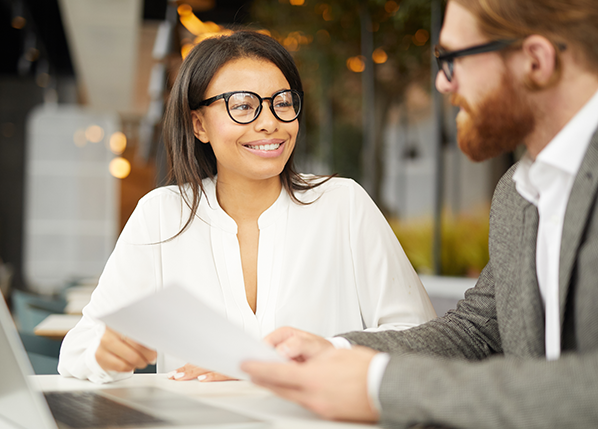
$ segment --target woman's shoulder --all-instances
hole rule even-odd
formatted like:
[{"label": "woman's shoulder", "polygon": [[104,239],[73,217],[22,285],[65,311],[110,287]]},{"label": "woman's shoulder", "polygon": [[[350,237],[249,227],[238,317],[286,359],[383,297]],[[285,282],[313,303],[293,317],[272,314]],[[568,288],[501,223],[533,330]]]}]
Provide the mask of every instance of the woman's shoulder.
[{"label": "woman's shoulder", "polygon": [[172,201],[173,202],[180,202],[181,198],[181,193],[179,187],[175,185],[169,185],[156,188],[144,195],[138,202],[138,206],[143,206],[150,205],[157,202],[160,203]]},{"label": "woman's shoulder", "polygon": [[348,197],[352,199],[357,195],[358,197],[366,193],[364,189],[354,180],[349,178],[337,177],[328,178],[327,176],[320,176],[309,174],[301,174],[302,179],[315,186],[307,191],[296,193],[297,198],[304,202],[308,202],[314,198],[327,199],[326,197],[335,198],[344,198]]},{"label": "woman's shoulder", "polygon": [[[149,205],[157,203],[164,204],[173,203],[180,204],[183,193],[189,201],[193,201],[193,192],[192,185],[186,184],[179,187],[178,185],[167,185],[156,188],[146,194],[139,200],[138,205]],[[213,179],[207,178],[201,181],[205,192],[209,193],[210,189],[214,186]]]}]

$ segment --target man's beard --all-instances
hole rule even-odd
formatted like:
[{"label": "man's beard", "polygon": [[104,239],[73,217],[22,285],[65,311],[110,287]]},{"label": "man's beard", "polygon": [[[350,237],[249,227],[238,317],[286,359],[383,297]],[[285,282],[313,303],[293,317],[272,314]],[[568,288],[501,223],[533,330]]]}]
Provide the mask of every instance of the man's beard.
[{"label": "man's beard", "polygon": [[457,139],[460,149],[473,161],[483,161],[504,153],[513,151],[535,128],[535,118],[531,107],[523,95],[524,87],[520,88],[519,92],[515,89],[509,78],[505,72],[500,87],[488,95],[476,106],[474,111],[464,98],[456,94],[451,97],[451,104],[461,107],[461,111],[457,118]]}]

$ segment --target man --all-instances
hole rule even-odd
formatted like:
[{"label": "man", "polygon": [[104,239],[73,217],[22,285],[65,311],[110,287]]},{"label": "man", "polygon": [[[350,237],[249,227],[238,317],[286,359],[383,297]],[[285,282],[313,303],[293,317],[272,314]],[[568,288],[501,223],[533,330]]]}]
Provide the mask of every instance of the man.
[{"label": "man", "polygon": [[[583,428],[598,427],[598,146],[598,1],[590,0],[449,0],[437,54],[441,68],[435,84],[440,92],[452,95],[452,102],[461,108],[457,118],[459,147],[472,159],[482,160],[510,150],[522,142],[528,150],[526,156],[503,177],[495,191],[490,218],[490,260],[474,288],[469,290],[454,312],[407,331],[353,332],[328,340],[287,327],[275,332],[267,339],[294,362],[283,364],[248,362],[242,366],[256,382],[331,419],[379,422],[388,427],[406,427],[420,422],[467,428]],[[334,349],[333,344],[348,340],[353,346],[351,350]]]}]

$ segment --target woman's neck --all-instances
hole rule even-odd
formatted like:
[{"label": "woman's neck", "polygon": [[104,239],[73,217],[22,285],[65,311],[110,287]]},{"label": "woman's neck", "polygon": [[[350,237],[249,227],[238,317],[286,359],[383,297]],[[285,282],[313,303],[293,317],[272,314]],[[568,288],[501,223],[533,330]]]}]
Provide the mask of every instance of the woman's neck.
[{"label": "woman's neck", "polygon": [[217,180],[216,189],[216,193],[219,204],[226,213],[238,223],[245,221],[257,221],[260,215],[272,205],[278,198],[280,194],[282,186],[279,176],[263,180],[230,180],[230,178],[223,178],[219,175]]}]

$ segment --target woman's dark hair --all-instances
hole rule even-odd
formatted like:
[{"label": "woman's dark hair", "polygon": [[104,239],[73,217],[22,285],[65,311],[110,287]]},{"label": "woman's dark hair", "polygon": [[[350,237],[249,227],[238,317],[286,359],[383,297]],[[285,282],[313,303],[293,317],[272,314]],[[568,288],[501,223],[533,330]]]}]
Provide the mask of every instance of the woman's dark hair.
[{"label": "woman's dark hair", "polygon": [[[205,97],[205,92],[212,79],[221,67],[230,61],[242,58],[252,58],[269,61],[281,70],[291,88],[302,92],[302,85],[299,73],[292,57],[281,44],[269,36],[256,32],[243,30],[224,36],[206,39],[194,47],[183,62],[172,88],[166,110],[163,129],[165,143],[169,166],[169,180],[177,184],[184,200],[191,210],[190,217],[177,236],[186,229],[196,214],[203,189],[202,180],[206,178],[213,178],[217,172],[216,158],[210,144],[204,144],[197,139],[194,134],[191,113]],[[281,183],[294,202],[305,205],[295,196],[294,192],[308,190],[320,185],[327,180],[305,180],[294,168],[294,150],[280,175]],[[191,184],[192,199],[182,187]]]}]

